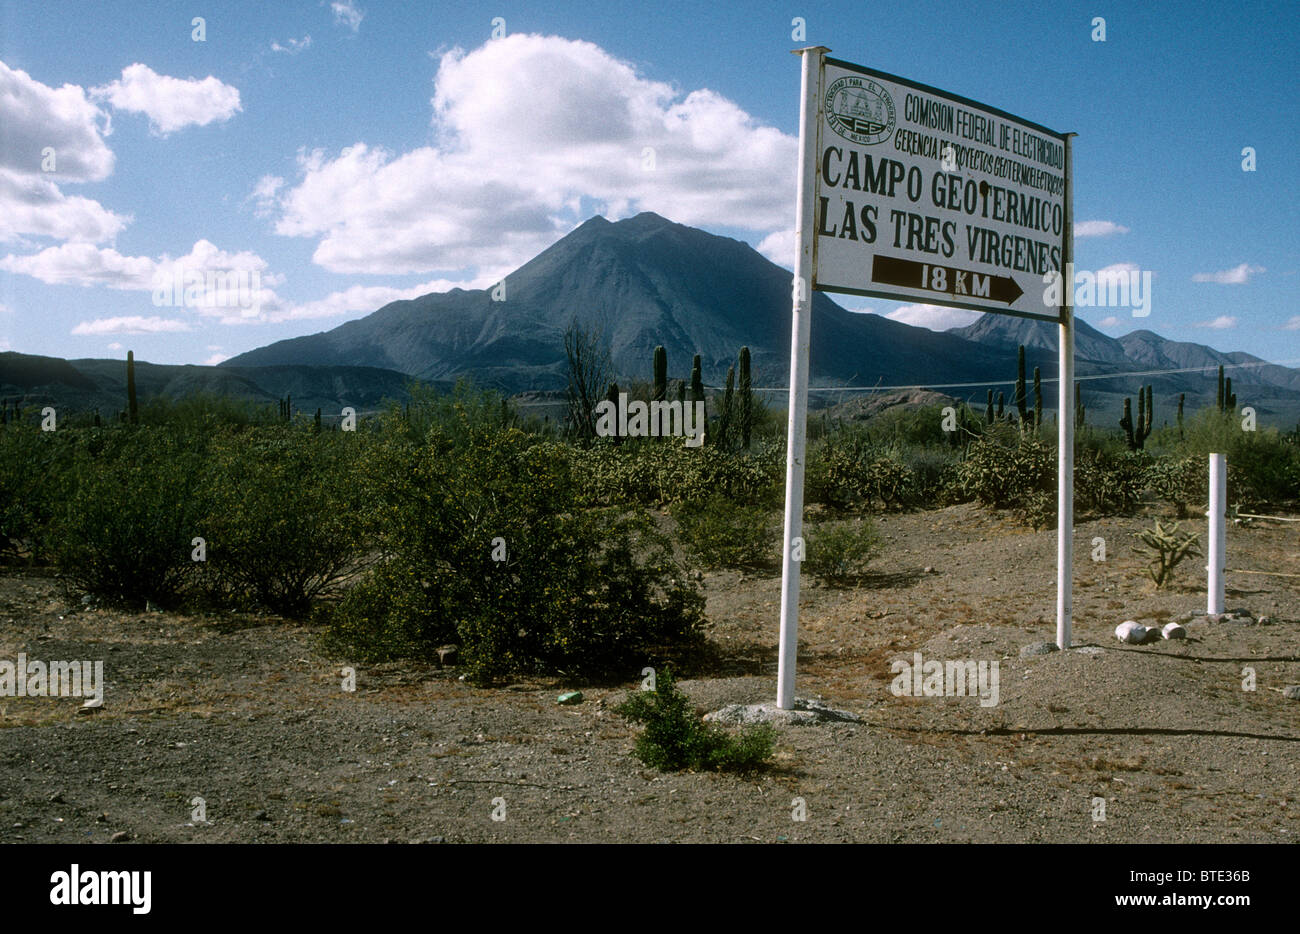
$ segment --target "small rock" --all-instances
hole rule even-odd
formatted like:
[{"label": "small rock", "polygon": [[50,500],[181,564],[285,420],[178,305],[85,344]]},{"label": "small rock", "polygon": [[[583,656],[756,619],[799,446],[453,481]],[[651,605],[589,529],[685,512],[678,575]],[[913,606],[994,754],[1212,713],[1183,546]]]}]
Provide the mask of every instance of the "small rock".
[{"label": "small rock", "polygon": [[268,813],[264,810],[258,810],[253,816],[253,820],[266,821],[270,820]]},{"label": "small rock", "polygon": [[583,694],[579,691],[571,691],[563,693],[557,697],[557,704],[562,705],[574,705],[582,703],[583,699]]},{"label": "small rock", "polygon": [[925,566],[923,569],[923,573],[927,574],[931,574],[936,573],[934,566]]},{"label": "small rock", "polygon": [[1135,621],[1130,620],[1122,623],[1116,627],[1115,636],[1119,641],[1129,644],[1143,644],[1146,640],[1149,629]]},{"label": "small rock", "polygon": [[64,797],[62,792],[55,792],[49,796],[47,800],[51,803],[59,804],[64,802]]},{"label": "small rock", "polygon": [[1020,648],[1020,657],[1024,658],[1049,654],[1058,650],[1058,646],[1054,642],[1044,641],[1030,643]]},{"label": "small rock", "polygon": [[1183,626],[1176,622],[1171,622],[1164,626],[1161,632],[1162,637],[1167,640],[1181,640],[1186,638],[1186,630]]},{"label": "small rock", "polygon": [[1296,700],[1300,700],[1300,685],[1287,685],[1282,689],[1283,696],[1289,699]]},{"label": "small rock", "polygon": [[1105,650],[1098,646],[1082,646],[1073,650],[1078,653],[1093,656],[1101,656]]},{"label": "small rock", "polygon": [[437,650],[440,664],[444,666],[453,665],[457,664],[459,647],[454,644],[441,645]]},{"label": "small rock", "polygon": [[1257,621],[1259,625],[1271,625],[1273,621],[1272,617],[1266,616],[1260,616]]},{"label": "small rock", "polygon": [[82,605],[87,606],[91,606],[95,604],[96,600],[94,596],[87,594],[82,597],[80,601]]},{"label": "small rock", "polygon": [[130,838],[130,834],[126,831],[119,831],[111,835],[109,842],[114,843],[127,842]]}]

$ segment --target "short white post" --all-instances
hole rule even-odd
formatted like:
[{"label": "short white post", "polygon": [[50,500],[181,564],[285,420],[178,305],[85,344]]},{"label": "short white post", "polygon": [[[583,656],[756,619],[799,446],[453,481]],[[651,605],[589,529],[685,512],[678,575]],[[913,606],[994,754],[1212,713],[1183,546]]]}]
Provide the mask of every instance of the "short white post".
[{"label": "short white post", "polygon": [[1226,537],[1225,521],[1226,513],[1226,462],[1224,454],[1210,453],[1209,462],[1208,555],[1207,570],[1208,574],[1207,615],[1221,615],[1224,611],[1224,584]]}]

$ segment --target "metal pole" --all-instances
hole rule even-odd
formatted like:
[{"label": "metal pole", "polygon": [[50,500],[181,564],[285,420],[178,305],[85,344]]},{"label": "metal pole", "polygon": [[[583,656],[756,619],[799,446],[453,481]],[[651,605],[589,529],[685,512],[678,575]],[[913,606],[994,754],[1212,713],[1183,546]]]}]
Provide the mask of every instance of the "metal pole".
[{"label": "metal pole", "polygon": [[1226,459],[1224,454],[1212,452],[1209,456],[1208,560],[1207,615],[1221,615],[1224,611],[1224,582],[1226,539],[1225,519],[1226,509]]},{"label": "metal pole", "polygon": [[1074,413],[1074,380],[1073,271],[1072,140],[1075,134],[1066,134],[1064,145],[1064,192],[1062,268],[1062,297],[1059,329],[1058,432],[1058,544],[1057,647],[1062,650],[1070,648],[1072,637],[1073,506]]},{"label": "metal pole", "polygon": [[[820,46],[797,50],[802,57],[799,164],[797,184],[796,229],[799,244],[792,285],[793,310],[782,577],[782,596],[779,644],[777,707],[790,710],[794,702],[798,628],[798,613],[804,480],[806,420],[812,298],[811,282],[814,269],[815,230],[814,222],[823,58],[828,49]],[[800,553],[796,560],[796,545]]]}]

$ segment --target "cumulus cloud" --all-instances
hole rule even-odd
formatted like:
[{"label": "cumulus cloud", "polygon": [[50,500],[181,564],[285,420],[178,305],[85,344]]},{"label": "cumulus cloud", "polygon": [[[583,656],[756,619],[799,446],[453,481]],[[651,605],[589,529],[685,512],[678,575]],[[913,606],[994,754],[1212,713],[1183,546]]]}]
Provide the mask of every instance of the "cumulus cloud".
[{"label": "cumulus cloud", "polygon": [[1230,269],[1209,273],[1198,273],[1193,275],[1192,280],[1196,282],[1211,282],[1221,284],[1243,284],[1248,283],[1251,277],[1266,272],[1264,267],[1256,266],[1246,263],[1242,263]]},{"label": "cumulus cloud", "polygon": [[1213,329],[1229,329],[1237,326],[1238,320],[1236,316],[1226,315],[1221,315],[1211,320],[1196,322],[1194,326]]},{"label": "cumulus cloud", "polygon": [[1120,234],[1125,234],[1129,232],[1129,228],[1110,221],[1102,220],[1075,222],[1073,229],[1074,236],[1078,238],[1099,237]]},{"label": "cumulus cloud", "polygon": [[334,292],[321,299],[300,303],[283,303],[281,307],[267,314],[267,320],[271,322],[336,317],[360,311],[370,312],[394,301],[409,300],[434,292],[445,292],[454,288],[477,289],[486,288],[500,281],[501,275],[491,276],[480,276],[477,280],[463,282],[444,279],[436,279],[406,288],[356,285],[344,290]]},{"label": "cumulus cloud", "polygon": [[1118,327],[1121,323],[1120,319],[1112,315],[1104,318],[1098,322],[1098,326],[1106,328],[1111,328]]},{"label": "cumulus cloud", "polygon": [[1286,330],[1300,330],[1300,315],[1292,316],[1282,328]]},{"label": "cumulus cloud", "polygon": [[47,248],[35,254],[23,255],[9,255],[0,260],[0,270],[31,276],[45,283],[90,286],[97,285],[115,289],[134,290],[150,288],[156,264],[150,258],[125,256],[111,248],[101,248],[87,242],[71,242]]},{"label": "cumulus cloud", "polygon": [[66,196],[52,180],[38,176],[24,175],[0,167],[0,243],[20,243],[26,235],[97,243],[111,240],[130,223],[131,217],[108,210],[95,200],[79,196]]},{"label": "cumulus cloud", "polygon": [[71,333],[78,336],[118,334],[136,334],[179,333],[191,330],[190,326],[184,321],[159,317],[123,316],[124,317],[101,318],[79,323],[72,329]]},{"label": "cumulus cloud", "polygon": [[756,248],[758,252],[774,263],[788,269],[793,269],[797,252],[797,232],[793,230],[779,230],[771,233],[762,239]]},{"label": "cumulus cloud", "polygon": [[347,27],[354,33],[358,31],[365,13],[356,7],[354,0],[335,0],[330,4],[336,25],[343,25]]},{"label": "cumulus cloud", "polygon": [[797,141],[774,128],[763,126],[731,102],[707,88],[684,93],[644,77],[590,42],[518,34],[492,41],[473,51],[454,50],[441,56],[432,102],[436,144],[397,154],[359,142],[336,153],[300,152],[298,183],[278,195],[277,233],[318,239],[313,261],[334,272],[398,274],[518,266],[587,216],[582,207],[596,203],[611,220],[649,209],[688,225],[719,225],[768,232],[788,224]]},{"label": "cumulus cloud", "polygon": [[884,317],[913,326],[923,327],[937,331],[966,326],[979,319],[980,313],[968,310],[927,304],[908,304],[888,313]]},{"label": "cumulus cloud", "polygon": [[[109,116],[92,102],[83,88],[68,83],[55,90],[0,61],[0,124],[3,128],[3,144],[0,148],[0,166],[24,175],[41,175],[60,182],[101,180],[112,174],[115,157],[104,141],[110,130]],[[53,151],[53,171],[49,170],[48,149]]]},{"label": "cumulus cloud", "polygon": [[270,49],[274,52],[280,52],[295,55],[310,47],[312,42],[309,34],[300,39],[289,38],[283,46],[277,41],[273,41]]},{"label": "cumulus cloud", "polygon": [[145,64],[135,63],[123,69],[121,79],[91,90],[94,97],[108,101],[115,109],[145,114],[155,132],[165,135],[188,126],[200,126],[227,120],[241,110],[239,90],[210,75],[203,79],[183,79],[157,74]]}]

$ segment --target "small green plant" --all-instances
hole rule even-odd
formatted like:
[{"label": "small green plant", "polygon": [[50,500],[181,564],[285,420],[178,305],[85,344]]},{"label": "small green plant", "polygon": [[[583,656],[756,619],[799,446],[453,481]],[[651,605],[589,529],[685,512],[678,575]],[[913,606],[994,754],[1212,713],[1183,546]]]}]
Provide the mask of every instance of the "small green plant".
[{"label": "small green plant", "polygon": [[1152,555],[1153,559],[1144,572],[1153,580],[1157,588],[1162,588],[1170,579],[1177,565],[1188,555],[1199,555],[1198,536],[1194,533],[1179,533],[1179,523],[1175,522],[1171,527],[1167,528],[1157,520],[1155,527],[1138,533],[1138,537],[1149,547],[1135,549],[1140,553]]},{"label": "small green plant", "polygon": [[862,573],[866,565],[877,552],[880,540],[870,520],[862,519],[856,521],[819,523],[805,528],[806,552],[802,567],[828,584],[840,586],[850,582]]},{"label": "small green plant", "polygon": [[672,515],[678,526],[678,536],[685,547],[707,567],[747,568],[760,566],[774,561],[779,552],[777,545],[777,529],[770,511],[764,507],[736,504],[719,493],[705,499],[680,503],[673,507]]},{"label": "small green plant", "polygon": [[688,697],[677,689],[671,670],[665,669],[656,674],[656,690],[634,692],[626,701],[615,708],[615,712],[631,722],[643,724],[644,728],[635,741],[633,754],[646,765],[664,771],[751,771],[761,766],[772,756],[777,731],[769,724],[756,725],[736,736],[705,724],[696,713]]}]

